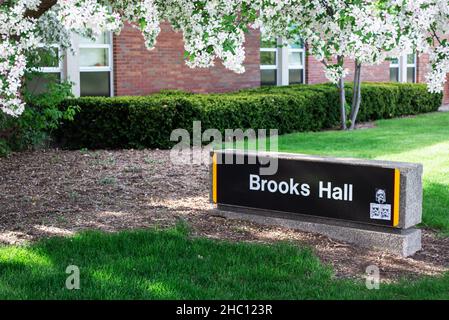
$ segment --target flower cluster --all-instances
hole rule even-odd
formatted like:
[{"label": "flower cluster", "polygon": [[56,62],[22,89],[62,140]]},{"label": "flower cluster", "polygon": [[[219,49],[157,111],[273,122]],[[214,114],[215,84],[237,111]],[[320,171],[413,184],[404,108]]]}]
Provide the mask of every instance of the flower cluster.
[{"label": "flower cluster", "polygon": [[348,75],[349,71],[342,66],[338,64],[332,64],[325,67],[325,75],[327,79],[331,82],[335,84],[339,84],[340,79],[343,79]]},{"label": "flower cluster", "polygon": [[183,33],[183,37],[188,66],[193,67],[209,67],[214,65],[217,59],[221,61],[225,67],[238,73],[244,72],[245,48],[244,50],[245,34],[249,24],[253,23],[256,19],[258,6],[258,1],[244,0],[223,0],[201,1],[179,0],[164,1],[163,8],[163,18],[171,23],[173,27]]},{"label": "flower cluster", "polygon": [[446,75],[449,71],[449,44],[446,38],[449,31],[449,0],[381,0],[382,5],[384,10],[395,13],[392,15],[395,27],[400,35],[395,49],[404,53],[418,52],[428,54],[430,58],[431,66],[426,78],[430,92],[441,92],[447,80]]},{"label": "flower cluster", "polygon": [[447,74],[449,71],[449,44],[447,43],[437,47],[431,51],[430,56],[430,60],[432,63],[432,67],[430,71],[426,76],[430,93],[431,92],[442,92],[445,84],[447,80]]},{"label": "flower cluster", "polygon": [[145,40],[145,44],[148,49],[152,49],[156,43],[156,39],[160,31],[160,17],[157,5],[154,0],[132,1],[124,0],[120,0],[114,3],[114,9],[118,11],[122,12],[122,19],[130,22],[134,22],[133,26],[141,30]]},{"label": "flower cluster", "polygon": [[333,0],[324,1],[320,0],[298,0],[278,1],[270,0],[271,10],[264,8],[261,24],[264,32],[270,37],[278,34],[291,41],[298,37],[303,38],[309,45],[309,51],[317,60],[325,62],[325,72],[328,79],[333,82],[337,82],[336,75],[344,76],[347,74],[342,67],[335,63],[338,57],[342,57],[366,64],[378,64],[384,61],[387,56],[400,54],[402,50],[398,45],[401,35],[398,31],[397,21],[393,12],[382,9],[378,0],[363,0],[359,1]]},{"label": "flower cluster", "polygon": [[106,30],[117,31],[122,27],[122,22],[120,14],[111,11],[107,5],[105,5],[103,1],[91,0],[59,0],[52,10],[56,11],[56,16],[58,20],[66,29],[89,37],[96,38],[103,32]]},{"label": "flower cluster", "polygon": [[1,4],[0,9],[0,108],[4,113],[14,116],[20,115],[23,111],[25,106],[21,98],[21,90],[23,83],[23,79],[27,66],[27,56],[41,46],[46,46],[57,43],[62,47],[70,47],[69,32],[75,32],[92,37],[97,37],[103,30],[118,30],[121,24],[121,18],[119,14],[111,12],[108,7],[102,1],[86,0],[58,0],[49,11],[44,12],[41,16],[35,17],[32,13],[37,12],[41,4],[49,0],[13,0]]},{"label": "flower cluster", "polygon": [[0,107],[2,111],[10,115],[15,116],[20,115],[24,109],[24,104],[21,99],[21,87],[26,65],[26,51],[34,47],[39,41],[39,37],[33,32],[35,23],[32,19],[27,20],[23,19],[24,12],[28,9],[35,9],[40,2],[39,0],[20,0],[15,2],[8,10],[0,9]]}]

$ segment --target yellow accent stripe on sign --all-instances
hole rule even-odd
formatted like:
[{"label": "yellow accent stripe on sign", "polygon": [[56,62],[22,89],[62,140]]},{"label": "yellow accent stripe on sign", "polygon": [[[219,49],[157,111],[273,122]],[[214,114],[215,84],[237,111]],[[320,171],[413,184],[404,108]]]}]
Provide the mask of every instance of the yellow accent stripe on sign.
[{"label": "yellow accent stripe on sign", "polygon": [[393,220],[393,226],[396,227],[399,223],[399,212],[400,192],[400,171],[399,169],[395,169],[394,186],[394,201]]},{"label": "yellow accent stripe on sign", "polygon": [[217,203],[217,155],[215,152],[212,158],[212,197],[213,203]]}]

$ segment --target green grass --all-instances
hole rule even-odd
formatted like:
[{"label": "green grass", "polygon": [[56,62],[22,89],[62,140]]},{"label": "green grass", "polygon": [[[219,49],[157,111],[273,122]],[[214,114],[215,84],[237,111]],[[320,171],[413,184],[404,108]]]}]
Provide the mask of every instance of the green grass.
[{"label": "green grass", "polygon": [[306,133],[297,133],[279,136],[279,151],[320,155],[401,161],[422,163],[424,168],[423,181],[424,194],[423,205],[423,225],[438,229],[445,235],[449,237],[449,113],[432,113],[409,118],[377,121],[375,128],[352,131],[330,131]]},{"label": "green grass", "polygon": [[[190,238],[184,225],[173,229],[162,231],[152,230],[116,233],[84,232],[69,238],[52,238],[27,246],[0,246],[0,298],[9,299],[449,299],[449,274],[439,277],[426,277],[413,281],[405,279],[395,284],[381,284],[380,290],[368,290],[362,281],[333,279],[331,268],[320,263],[311,250],[284,243],[269,245],[238,243]],[[449,235],[449,114],[438,113],[409,118],[379,121],[376,128],[345,132],[332,131],[315,133],[297,133],[280,137],[279,146],[282,151],[327,155],[419,162],[424,164],[424,224],[438,229]],[[64,285],[68,275],[64,272],[69,264],[80,267],[81,290],[67,290]]]},{"label": "green grass", "polygon": [[[310,250],[284,243],[273,245],[249,244],[190,238],[184,226],[163,231],[151,230],[115,233],[85,232],[70,238],[51,238],[26,247],[6,246],[0,247],[0,298],[5,299],[449,299],[449,274],[439,278],[424,278],[418,281],[404,281],[397,284],[381,284],[380,290],[368,290],[362,281],[338,280],[333,278],[331,268],[322,265]],[[68,265],[77,265],[80,270],[80,290],[68,290],[64,287],[67,275],[65,271]]]}]

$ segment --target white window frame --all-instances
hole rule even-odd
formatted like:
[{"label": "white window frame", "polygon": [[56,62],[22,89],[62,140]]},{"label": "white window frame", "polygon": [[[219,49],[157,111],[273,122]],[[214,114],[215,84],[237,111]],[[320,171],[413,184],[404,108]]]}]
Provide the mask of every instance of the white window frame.
[{"label": "white window frame", "polygon": [[417,77],[417,54],[415,53],[413,54],[414,58],[414,62],[412,64],[408,63],[408,55],[405,55],[404,60],[405,58],[405,67],[404,71],[405,75],[405,82],[407,82],[407,76],[408,68],[413,67],[414,69],[414,76],[413,83],[416,83]]},{"label": "white window frame", "polygon": [[59,75],[59,79],[55,82],[62,82],[64,79],[63,57],[62,50],[60,46],[56,44],[46,45],[42,43],[39,43],[37,47],[45,50],[50,48],[54,48],[57,49],[58,57],[57,55],[58,62],[58,66],[56,67],[35,67],[31,68],[31,71],[37,72],[43,74],[50,74]]},{"label": "white window frame", "polygon": [[110,76],[109,75],[110,85],[109,83],[110,89],[110,96],[114,96],[114,92],[113,69],[113,34],[110,32],[106,32],[108,37],[109,43],[104,44],[84,43],[79,42],[79,56],[82,49],[107,49],[108,59],[108,66],[99,66],[85,67],[79,66],[79,73],[86,72],[109,72]]},{"label": "white window frame", "polygon": [[260,68],[262,70],[276,70],[278,67],[278,52],[277,48],[262,48],[261,47],[260,52],[274,52],[275,54],[275,64],[273,65],[262,65],[261,63]]},{"label": "white window frame", "polygon": [[416,83],[417,79],[417,55],[418,54],[414,53],[414,63],[410,64],[409,62],[408,64],[408,55],[410,54],[405,54],[400,56],[397,63],[390,62],[390,69],[393,68],[397,68],[398,70],[398,82],[403,83],[408,83],[407,78],[407,72],[409,67],[413,67],[415,69],[413,83]]},{"label": "white window frame", "polygon": [[[289,78],[289,71],[292,70],[302,70],[302,81],[303,85],[305,82],[305,56],[306,54],[305,49],[305,45],[304,42],[302,48],[292,48],[288,46],[287,56],[287,60],[289,59],[290,55],[290,53],[302,53],[302,55],[301,64],[291,64],[290,61],[287,61],[288,68],[287,69],[287,78]],[[288,79],[288,84],[290,84],[290,79]]]},{"label": "white window frame", "polygon": [[[397,69],[398,71],[398,82],[402,82],[401,79],[401,75],[400,60],[402,59],[398,58],[396,63],[390,60],[389,72],[391,73],[391,69]],[[390,82],[391,80],[391,75],[390,77]]]},{"label": "white window frame", "polygon": [[43,44],[39,44],[37,48],[42,48],[44,49],[49,47],[52,48],[56,48],[58,53],[58,67],[40,67],[33,69],[38,72],[45,73],[59,73],[60,75],[61,80],[62,78],[63,74],[63,57],[60,46],[56,44],[53,44],[49,46],[47,46]]},{"label": "white window frame", "polygon": [[[261,46],[260,51],[260,53],[265,52],[274,52],[275,54],[275,64],[273,65],[266,65],[260,64],[260,70],[278,70],[279,62],[279,51],[277,47],[273,48],[262,48]],[[279,82],[279,79],[278,72],[276,72],[276,82]]]},{"label": "white window frame", "polygon": [[[276,86],[288,85],[290,84],[289,73],[290,70],[302,70],[302,83],[305,83],[305,57],[306,55],[305,44],[303,44],[302,48],[292,48],[284,42],[282,38],[276,40],[278,47],[274,48],[265,48],[261,47],[259,52],[275,52],[276,56],[275,65],[266,65],[260,64],[260,70],[276,70]],[[289,64],[289,54],[294,52],[302,53],[302,59],[301,64]]]}]

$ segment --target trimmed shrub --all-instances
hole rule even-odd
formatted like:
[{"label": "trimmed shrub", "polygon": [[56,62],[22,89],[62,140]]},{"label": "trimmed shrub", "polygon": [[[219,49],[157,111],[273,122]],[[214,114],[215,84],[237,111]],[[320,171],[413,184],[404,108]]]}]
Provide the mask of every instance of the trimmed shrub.
[{"label": "trimmed shrub", "polygon": [[65,82],[63,83],[48,83],[46,93],[34,94],[25,91],[24,97],[26,102],[26,107],[23,113],[17,117],[10,116],[0,111],[0,157],[8,155],[12,151],[20,151],[45,147],[52,143],[52,134],[63,121],[71,121],[77,110],[76,104],[71,104],[66,108],[61,108],[61,103],[67,99],[67,97],[72,97],[70,83]]},{"label": "trimmed shrub", "polygon": [[140,148],[149,146],[163,148],[169,147],[169,139],[171,131],[176,125],[174,119],[177,113],[175,99],[156,97],[119,97],[113,98],[88,97],[84,98],[66,100],[63,107],[73,104],[79,105],[80,110],[73,121],[66,122],[57,133],[57,139],[63,146],[71,149],[86,148],[96,149],[101,148],[113,149],[118,148]]},{"label": "trimmed shrub", "polygon": [[[177,91],[167,91],[144,97],[114,97],[110,98],[90,97],[66,100],[62,105],[63,109],[73,105],[81,107],[72,121],[66,121],[57,133],[58,140],[63,147],[74,149],[83,148],[97,149],[102,148],[110,149],[121,148],[168,148],[176,142],[170,142],[170,135],[173,129],[183,128],[191,132],[193,120],[201,121],[202,129],[215,128],[224,133],[224,129],[278,129],[280,134],[302,131],[314,131],[339,126],[339,96],[337,88],[329,83],[318,85],[296,85],[281,87],[264,87],[223,94],[194,94]],[[428,93],[425,84],[363,83],[362,88],[362,101],[358,121],[366,121],[389,118],[426,112],[436,111],[441,104],[441,95]],[[352,86],[347,84],[348,102],[351,102]]]}]

